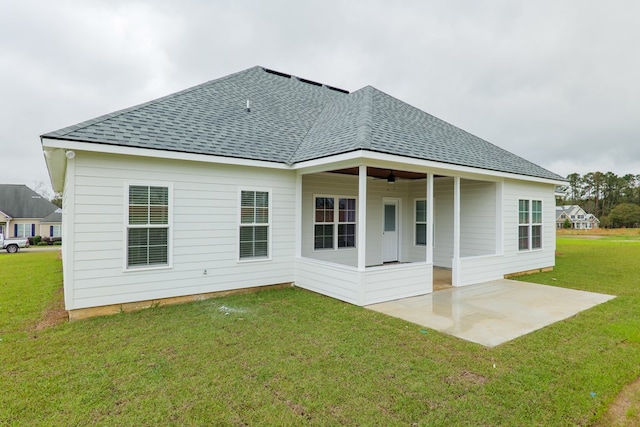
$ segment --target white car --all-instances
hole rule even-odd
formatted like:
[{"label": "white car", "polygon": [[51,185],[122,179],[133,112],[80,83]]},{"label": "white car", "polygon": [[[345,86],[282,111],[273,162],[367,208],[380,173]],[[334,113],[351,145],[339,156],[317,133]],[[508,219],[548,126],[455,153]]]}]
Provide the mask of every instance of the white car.
[{"label": "white car", "polygon": [[5,248],[8,253],[14,253],[18,252],[20,248],[29,248],[29,240],[25,238],[25,239],[21,238],[5,239],[3,235],[4,234],[0,234],[0,244],[4,250]]}]

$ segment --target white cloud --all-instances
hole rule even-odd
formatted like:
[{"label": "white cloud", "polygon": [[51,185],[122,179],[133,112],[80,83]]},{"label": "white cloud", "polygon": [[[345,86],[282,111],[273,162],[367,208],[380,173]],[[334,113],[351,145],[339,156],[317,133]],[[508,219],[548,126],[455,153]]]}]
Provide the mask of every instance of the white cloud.
[{"label": "white cloud", "polygon": [[608,3],[591,1],[539,2],[485,1],[415,1],[390,3],[385,1],[215,1],[106,1],[20,2],[5,4],[0,19],[0,116],[2,161],[0,182],[30,183],[48,180],[38,140],[40,134],[148,100],[258,64],[350,90],[369,84],[560,174],[610,170],[619,174],[640,173],[640,79],[640,57],[637,53],[639,3],[631,0]]}]

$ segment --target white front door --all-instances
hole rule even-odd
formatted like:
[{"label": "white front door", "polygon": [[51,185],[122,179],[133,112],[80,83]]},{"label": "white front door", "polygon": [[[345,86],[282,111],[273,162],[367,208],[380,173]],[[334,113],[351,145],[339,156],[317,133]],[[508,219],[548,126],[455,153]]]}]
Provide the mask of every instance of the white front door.
[{"label": "white front door", "polygon": [[383,262],[393,262],[398,261],[398,239],[399,235],[398,230],[398,200],[384,200],[383,205],[384,205],[383,218]]}]

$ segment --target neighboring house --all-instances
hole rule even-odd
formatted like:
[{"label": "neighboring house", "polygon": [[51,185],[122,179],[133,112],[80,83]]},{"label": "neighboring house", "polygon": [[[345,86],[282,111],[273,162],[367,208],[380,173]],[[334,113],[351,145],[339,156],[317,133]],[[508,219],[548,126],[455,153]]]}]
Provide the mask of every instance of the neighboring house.
[{"label": "neighboring house", "polygon": [[565,205],[556,207],[556,227],[559,229],[564,228],[565,221],[568,219],[571,223],[571,228],[576,229],[595,229],[599,227],[600,221],[592,214],[588,213],[578,205]]},{"label": "neighboring house", "polygon": [[47,216],[43,218],[40,222],[41,236],[47,236],[53,238],[62,238],[62,209],[59,208]]},{"label": "neighboring house", "polygon": [[7,237],[32,237],[38,235],[44,237],[61,237],[61,210],[55,205],[25,185],[0,184],[0,232]]},{"label": "neighboring house", "polygon": [[454,287],[501,278],[508,274],[554,267],[555,257],[555,187],[565,179],[369,86],[352,93],[257,66],[168,96],[40,136],[54,189],[64,194],[63,226],[66,234],[63,249],[65,303],[73,319],[95,306],[115,309],[121,304],[288,283],[359,305],[363,305],[433,292],[433,267],[451,268]]}]

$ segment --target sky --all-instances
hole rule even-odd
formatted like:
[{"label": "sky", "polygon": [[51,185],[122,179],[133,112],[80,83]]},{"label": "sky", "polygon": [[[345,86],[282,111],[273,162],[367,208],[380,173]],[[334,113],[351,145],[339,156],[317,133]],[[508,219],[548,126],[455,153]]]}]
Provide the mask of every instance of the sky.
[{"label": "sky", "polygon": [[0,183],[25,184],[46,193],[51,191],[39,135],[153,99],[257,65],[351,91],[370,85],[562,176],[595,171],[640,174],[640,2],[636,0],[597,1],[583,0],[493,0],[345,1],[263,0],[106,0],[0,1]]}]

